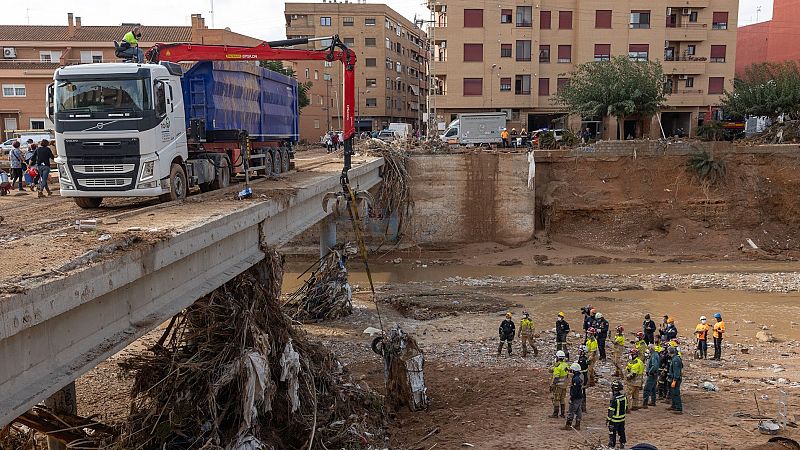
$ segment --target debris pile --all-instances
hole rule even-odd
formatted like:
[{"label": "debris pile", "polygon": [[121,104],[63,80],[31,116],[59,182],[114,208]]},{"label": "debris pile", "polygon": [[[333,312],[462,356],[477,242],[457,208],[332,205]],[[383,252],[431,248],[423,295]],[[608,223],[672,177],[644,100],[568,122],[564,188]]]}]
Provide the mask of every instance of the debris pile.
[{"label": "debris pile", "polygon": [[413,412],[427,408],[429,404],[424,378],[424,355],[413,337],[405,332],[397,325],[385,335],[377,337],[373,340],[372,347],[373,351],[383,356],[387,406],[395,412],[406,406]]},{"label": "debris pile", "polygon": [[228,450],[288,448],[322,449],[347,447],[357,442],[366,447],[379,438],[382,418],[379,399],[371,391],[351,381],[332,354],[321,345],[308,342],[302,330],[294,329],[290,319],[283,314],[278,301],[282,277],[282,263],[278,253],[268,251],[266,260],[240,275],[189,307],[172,322],[150,353],[135,355],[119,364],[125,372],[134,376],[131,412],[116,448],[159,449],[184,449],[195,448]]},{"label": "debris pile", "polygon": [[357,253],[356,247],[349,243],[337,244],[325,257],[321,259],[309,270],[313,270],[307,281],[286,299],[283,305],[283,309],[292,319],[303,322],[313,322],[344,317],[352,314],[352,290],[347,277],[347,262],[349,258]]},{"label": "debris pile", "polygon": [[[374,156],[383,157],[385,161],[382,171],[382,182],[376,198],[376,203],[373,208],[377,214],[384,218],[397,217],[397,235],[398,239],[403,236],[407,225],[407,219],[411,214],[414,205],[411,193],[411,178],[408,171],[409,158],[407,150],[402,141],[386,142],[376,139],[362,141],[359,147],[359,152]],[[391,221],[387,219],[384,234],[388,235]]]},{"label": "debris pile", "polygon": [[767,144],[796,143],[800,142],[800,120],[788,120],[781,123],[775,123],[767,127],[760,133],[747,138],[745,142],[749,144],[756,145]]}]

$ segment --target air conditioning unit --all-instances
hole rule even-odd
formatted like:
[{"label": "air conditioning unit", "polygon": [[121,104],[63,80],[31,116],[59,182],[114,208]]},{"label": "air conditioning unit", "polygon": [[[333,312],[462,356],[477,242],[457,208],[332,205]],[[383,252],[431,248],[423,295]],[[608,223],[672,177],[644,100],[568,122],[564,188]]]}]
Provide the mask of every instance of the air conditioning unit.
[{"label": "air conditioning unit", "polygon": [[296,20],[300,18],[299,17],[298,15],[292,15],[291,18],[292,20]]},{"label": "air conditioning unit", "polygon": [[683,8],[681,14],[685,16],[691,15],[692,11],[690,8]]},{"label": "air conditioning unit", "polygon": [[667,9],[666,15],[669,16],[673,14],[673,8],[670,7],[668,8]]},{"label": "air conditioning unit", "polygon": [[6,47],[8,48],[3,48],[3,57],[6,59],[15,59],[17,56],[16,52],[16,48],[10,47]]},{"label": "air conditioning unit", "polygon": [[681,80],[687,80],[688,78],[688,76],[686,75],[679,75],[678,79]]}]

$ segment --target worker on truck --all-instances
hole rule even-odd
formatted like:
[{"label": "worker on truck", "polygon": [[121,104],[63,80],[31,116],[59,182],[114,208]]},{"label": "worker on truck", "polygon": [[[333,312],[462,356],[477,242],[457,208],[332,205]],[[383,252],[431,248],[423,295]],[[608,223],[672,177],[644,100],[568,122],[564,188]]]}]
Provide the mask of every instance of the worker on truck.
[{"label": "worker on truck", "polygon": [[144,63],[144,53],[139,47],[139,40],[142,36],[139,26],[135,26],[133,29],[125,34],[122,41],[119,46],[119,50],[115,55],[126,60],[131,60],[136,63]]}]

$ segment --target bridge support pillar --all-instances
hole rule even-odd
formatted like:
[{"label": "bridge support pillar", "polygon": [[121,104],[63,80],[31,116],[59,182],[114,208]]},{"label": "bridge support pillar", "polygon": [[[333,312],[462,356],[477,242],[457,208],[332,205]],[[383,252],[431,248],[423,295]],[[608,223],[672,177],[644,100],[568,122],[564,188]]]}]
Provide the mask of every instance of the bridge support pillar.
[{"label": "bridge support pillar", "polygon": [[320,246],[320,258],[325,257],[336,244],[336,223],[332,217],[328,217],[319,222]]},{"label": "bridge support pillar", "polygon": [[[45,400],[45,405],[55,414],[63,413],[77,415],[77,400],[75,383],[71,382],[60,390]],[[67,450],[67,446],[62,442],[52,437],[47,437],[48,450]]]}]

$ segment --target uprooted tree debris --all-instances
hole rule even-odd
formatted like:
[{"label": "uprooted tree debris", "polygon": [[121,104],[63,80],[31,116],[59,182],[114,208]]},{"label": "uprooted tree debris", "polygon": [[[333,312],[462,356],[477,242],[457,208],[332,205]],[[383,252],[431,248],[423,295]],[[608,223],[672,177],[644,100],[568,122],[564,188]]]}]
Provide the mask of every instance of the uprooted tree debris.
[{"label": "uprooted tree debris", "polygon": [[[379,212],[386,218],[397,216],[397,235],[399,239],[405,232],[408,218],[412,212],[414,203],[411,193],[411,179],[408,169],[409,156],[407,151],[399,141],[389,143],[374,138],[361,142],[359,151],[369,155],[383,157],[385,162],[382,171],[382,181],[373,209]],[[391,221],[387,220],[384,234],[388,234]]]},{"label": "uprooted tree debris", "polygon": [[429,400],[427,396],[427,389],[424,379],[424,355],[413,337],[404,332],[398,324],[384,335],[375,338],[372,343],[372,348],[374,352],[382,356],[384,361],[384,376],[386,387],[386,404],[393,411],[397,411],[406,406],[412,411],[422,410],[429,406]]},{"label": "uprooted tree debris", "polygon": [[335,245],[326,256],[322,258],[310,268],[311,274],[307,281],[286,299],[283,305],[284,310],[292,319],[303,322],[312,322],[349,316],[352,312],[352,290],[347,278],[347,262],[349,258],[357,253],[356,247],[349,243]]},{"label": "uprooted tree debris", "polygon": [[270,251],[266,260],[199,300],[180,315],[151,354],[133,356],[119,365],[134,377],[131,412],[116,448],[159,449],[223,449],[227,450],[289,448],[325,449],[347,447],[356,442],[365,447],[380,440],[382,416],[380,399],[370,391],[351,382],[333,355],[319,344],[310,343],[282,312],[278,301],[282,276],[281,257]]}]

